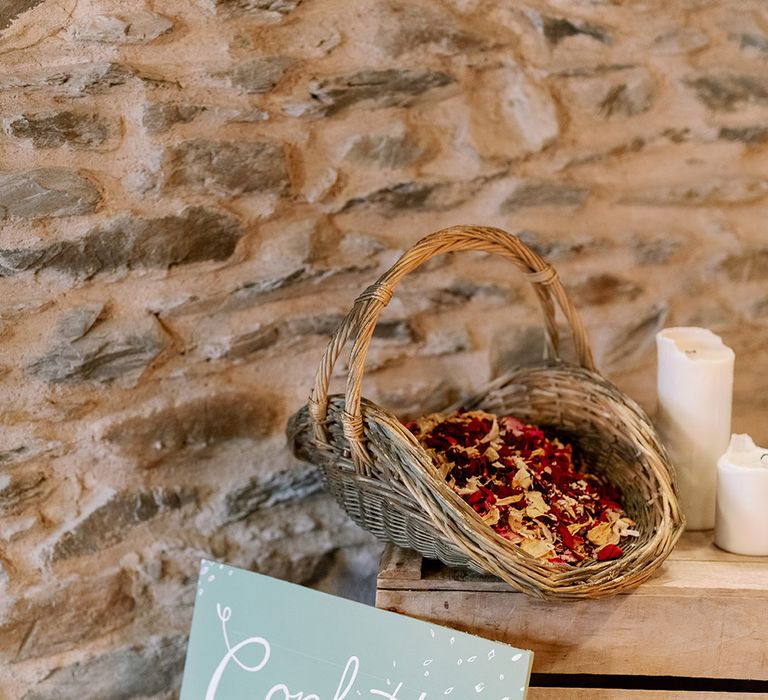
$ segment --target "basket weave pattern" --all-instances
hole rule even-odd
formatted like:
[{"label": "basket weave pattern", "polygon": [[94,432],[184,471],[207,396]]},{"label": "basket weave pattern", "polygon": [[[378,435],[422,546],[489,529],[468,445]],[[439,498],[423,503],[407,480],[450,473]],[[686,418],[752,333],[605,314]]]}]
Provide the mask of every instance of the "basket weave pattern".
[{"label": "basket weave pattern", "polygon": [[[330,490],[354,521],[380,538],[454,566],[492,573],[522,592],[542,598],[579,599],[619,593],[648,579],[670,552],[682,532],[683,522],[675,491],[673,468],[645,411],[596,372],[586,332],[554,269],[516,237],[498,229],[461,225],[433,233],[417,243],[359,297],[333,337],[323,357],[308,404],[291,419],[288,431],[296,455],[321,467]],[[446,484],[426,451],[392,413],[360,396],[365,359],[378,318],[400,279],[435,255],[460,250],[485,251],[503,256],[517,266],[533,286],[542,309],[552,362],[516,368],[461,406],[509,415],[552,429],[579,447],[591,470],[603,475],[623,490],[625,507],[641,534],[628,543],[621,558],[566,569],[532,557],[496,533]],[[349,339],[352,343],[345,395],[328,395],[333,366]],[[556,308],[560,309],[571,331],[578,364],[566,364],[560,360]]]}]

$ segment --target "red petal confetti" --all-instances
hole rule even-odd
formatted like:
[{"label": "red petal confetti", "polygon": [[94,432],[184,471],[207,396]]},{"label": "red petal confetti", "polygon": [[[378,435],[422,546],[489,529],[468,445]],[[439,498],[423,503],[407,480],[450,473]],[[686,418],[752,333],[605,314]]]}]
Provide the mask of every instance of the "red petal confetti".
[{"label": "red petal confetti", "polygon": [[496,416],[487,412],[461,410],[447,416],[435,414],[405,424],[427,450],[450,486],[499,535],[518,545],[529,555],[559,565],[577,565],[588,560],[605,561],[623,556],[619,541],[640,534],[631,528],[635,524],[624,513],[619,489],[587,471],[575,460],[572,446],[554,438],[547,437],[542,429],[511,416]]},{"label": "red petal confetti", "polygon": [[596,553],[598,561],[604,561],[618,558],[623,555],[623,551],[618,545],[609,544],[599,549]]}]

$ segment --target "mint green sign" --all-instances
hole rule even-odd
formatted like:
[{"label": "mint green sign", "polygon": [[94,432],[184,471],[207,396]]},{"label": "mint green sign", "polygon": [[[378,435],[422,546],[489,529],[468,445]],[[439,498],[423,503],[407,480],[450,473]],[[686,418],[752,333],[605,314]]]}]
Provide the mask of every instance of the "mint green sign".
[{"label": "mint green sign", "polygon": [[530,652],[357,603],[214,562],[202,561],[180,700],[521,700],[525,697],[533,656]]}]

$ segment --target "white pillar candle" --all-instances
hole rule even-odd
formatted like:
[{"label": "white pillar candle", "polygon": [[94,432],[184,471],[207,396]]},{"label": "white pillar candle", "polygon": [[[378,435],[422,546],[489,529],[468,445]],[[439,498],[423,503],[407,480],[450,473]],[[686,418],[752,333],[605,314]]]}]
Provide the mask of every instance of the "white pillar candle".
[{"label": "white pillar candle", "polygon": [[723,343],[720,337],[705,328],[678,327],[661,330],[656,336],[658,359],[657,387],[658,393],[657,426],[676,470],[681,505],[689,530],[713,529],[715,522],[717,473],[717,461],[727,448],[731,431],[731,417],[734,361],[734,352]]},{"label": "white pillar candle", "polygon": [[733,434],[727,452],[718,460],[718,481],[715,543],[719,548],[738,554],[768,556],[768,449],[758,447],[747,434]]}]

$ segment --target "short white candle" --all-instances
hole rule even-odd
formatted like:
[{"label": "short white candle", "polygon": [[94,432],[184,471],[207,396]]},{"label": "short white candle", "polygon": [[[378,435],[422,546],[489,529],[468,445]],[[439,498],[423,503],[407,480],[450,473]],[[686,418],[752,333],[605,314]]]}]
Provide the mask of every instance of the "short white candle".
[{"label": "short white candle", "polygon": [[681,505],[689,530],[712,529],[715,524],[717,469],[717,461],[727,448],[731,431],[734,352],[723,343],[720,337],[705,328],[678,327],[661,330],[656,336],[658,357],[657,387],[658,391],[657,426],[676,470]]},{"label": "short white candle", "polygon": [[718,460],[718,482],[715,542],[718,547],[737,554],[768,556],[768,449],[757,447],[748,434],[735,435],[731,439],[728,451]]}]

